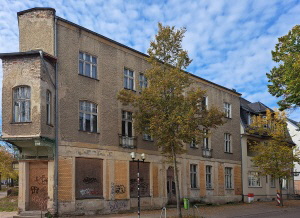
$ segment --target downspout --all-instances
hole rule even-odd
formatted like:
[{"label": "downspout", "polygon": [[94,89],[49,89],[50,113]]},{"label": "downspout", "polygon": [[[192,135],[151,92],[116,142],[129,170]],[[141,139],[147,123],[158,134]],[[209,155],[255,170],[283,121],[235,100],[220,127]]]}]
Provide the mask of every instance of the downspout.
[{"label": "downspout", "polygon": [[[54,168],[54,198],[55,210],[55,214],[58,215],[58,169],[58,119],[59,121],[58,116],[58,58],[55,65],[55,143]],[[54,55],[57,59],[57,18],[55,15],[54,32]]]}]

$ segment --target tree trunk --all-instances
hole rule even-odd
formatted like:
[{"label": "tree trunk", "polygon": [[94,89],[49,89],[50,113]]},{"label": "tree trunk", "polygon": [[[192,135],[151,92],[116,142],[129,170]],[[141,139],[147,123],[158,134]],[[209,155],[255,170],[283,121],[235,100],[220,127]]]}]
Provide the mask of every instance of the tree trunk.
[{"label": "tree trunk", "polygon": [[280,194],[280,206],[283,206],[283,202],[282,193],[282,180],[283,179],[279,178],[279,182]]},{"label": "tree trunk", "polygon": [[176,158],[176,154],[174,150],[174,148],[172,145],[172,152],[174,168],[175,184],[176,188],[176,192],[177,208],[177,214],[179,218],[183,218],[182,217],[180,202],[180,192],[179,185],[178,174]]}]

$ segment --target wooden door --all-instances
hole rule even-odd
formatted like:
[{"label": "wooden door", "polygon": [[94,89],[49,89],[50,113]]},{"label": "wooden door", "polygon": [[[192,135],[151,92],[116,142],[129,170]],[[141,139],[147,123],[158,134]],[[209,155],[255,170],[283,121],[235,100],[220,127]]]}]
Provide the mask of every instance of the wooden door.
[{"label": "wooden door", "polygon": [[174,169],[173,167],[169,167],[167,171],[167,190],[168,204],[176,204],[176,191],[174,175]]},{"label": "wooden door", "polygon": [[43,211],[47,210],[48,192],[48,163],[46,162],[30,162],[29,165],[29,210],[43,210]]}]

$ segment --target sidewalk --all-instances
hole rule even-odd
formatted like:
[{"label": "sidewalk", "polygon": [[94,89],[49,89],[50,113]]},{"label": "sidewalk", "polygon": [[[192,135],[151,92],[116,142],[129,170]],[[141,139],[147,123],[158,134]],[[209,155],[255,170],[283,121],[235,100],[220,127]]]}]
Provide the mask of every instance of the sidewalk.
[{"label": "sidewalk", "polygon": [[[241,203],[237,204],[233,204],[213,206],[199,206],[198,211],[193,209],[187,210],[181,209],[184,216],[190,215],[194,215],[194,211],[197,217],[214,218],[242,218],[240,217],[249,218],[254,218],[277,217],[300,217],[300,200],[285,200],[284,202],[285,206],[281,208],[277,206],[275,201],[271,202],[255,202],[251,204]],[[137,218],[138,216],[136,211],[135,213],[119,214],[102,215],[94,216],[79,216],[75,218],[117,218],[123,217],[126,218]],[[147,210],[149,211],[141,210],[141,218],[160,218],[161,210]],[[176,208],[167,208],[167,218],[177,218],[177,212]],[[17,214],[15,212],[0,212],[0,218],[10,218]],[[164,213],[162,217],[164,218]]]},{"label": "sidewalk", "polygon": [[[187,210],[182,209],[183,216],[194,215],[194,214],[198,217],[212,218],[229,217],[248,217],[246,218],[252,217],[254,218],[271,216],[282,217],[289,217],[286,212],[297,210],[299,210],[298,217],[300,217],[300,204],[300,200],[285,200],[284,203],[285,206],[281,208],[277,206],[275,201],[271,202],[255,202],[251,204],[244,203],[224,205],[212,206],[199,206],[198,211],[193,209]],[[150,211],[141,211],[141,218],[160,218],[161,210],[152,210]],[[129,218],[137,218],[137,211],[136,213],[124,214],[115,214],[109,215],[93,216],[93,218],[97,217],[112,218],[118,218],[122,217]],[[177,218],[177,212],[176,208],[167,209],[167,218]]]}]

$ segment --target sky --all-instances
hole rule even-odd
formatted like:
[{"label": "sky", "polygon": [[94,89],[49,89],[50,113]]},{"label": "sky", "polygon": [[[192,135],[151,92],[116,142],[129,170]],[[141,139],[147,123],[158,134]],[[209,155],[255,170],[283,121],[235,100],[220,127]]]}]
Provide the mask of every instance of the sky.
[{"label": "sky", "polygon": [[[272,60],[271,53],[280,37],[287,34],[290,29],[300,23],[300,0],[191,0],[123,0],[112,0],[106,1],[96,0],[0,0],[0,53],[15,52],[19,51],[17,12],[34,7],[51,7],[56,9],[56,15],[103,35],[142,52],[146,53],[151,39],[153,40],[157,31],[157,23],[161,22],[165,25],[171,25],[177,28],[186,27],[187,31],[183,43],[183,48],[187,50],[190,57],[193,61],[187,70],[196,75],[231,89],[236,89],[243,97],[252,102],[259,101],[272,108],[278,107],[276,103],[279,100],[268,93],[266,73],[276,66]],[[300,122],[300,109],[288,112],[289,117]],[[2,88],[3,75],[1,61],[0,62],[0,88]]]}]

